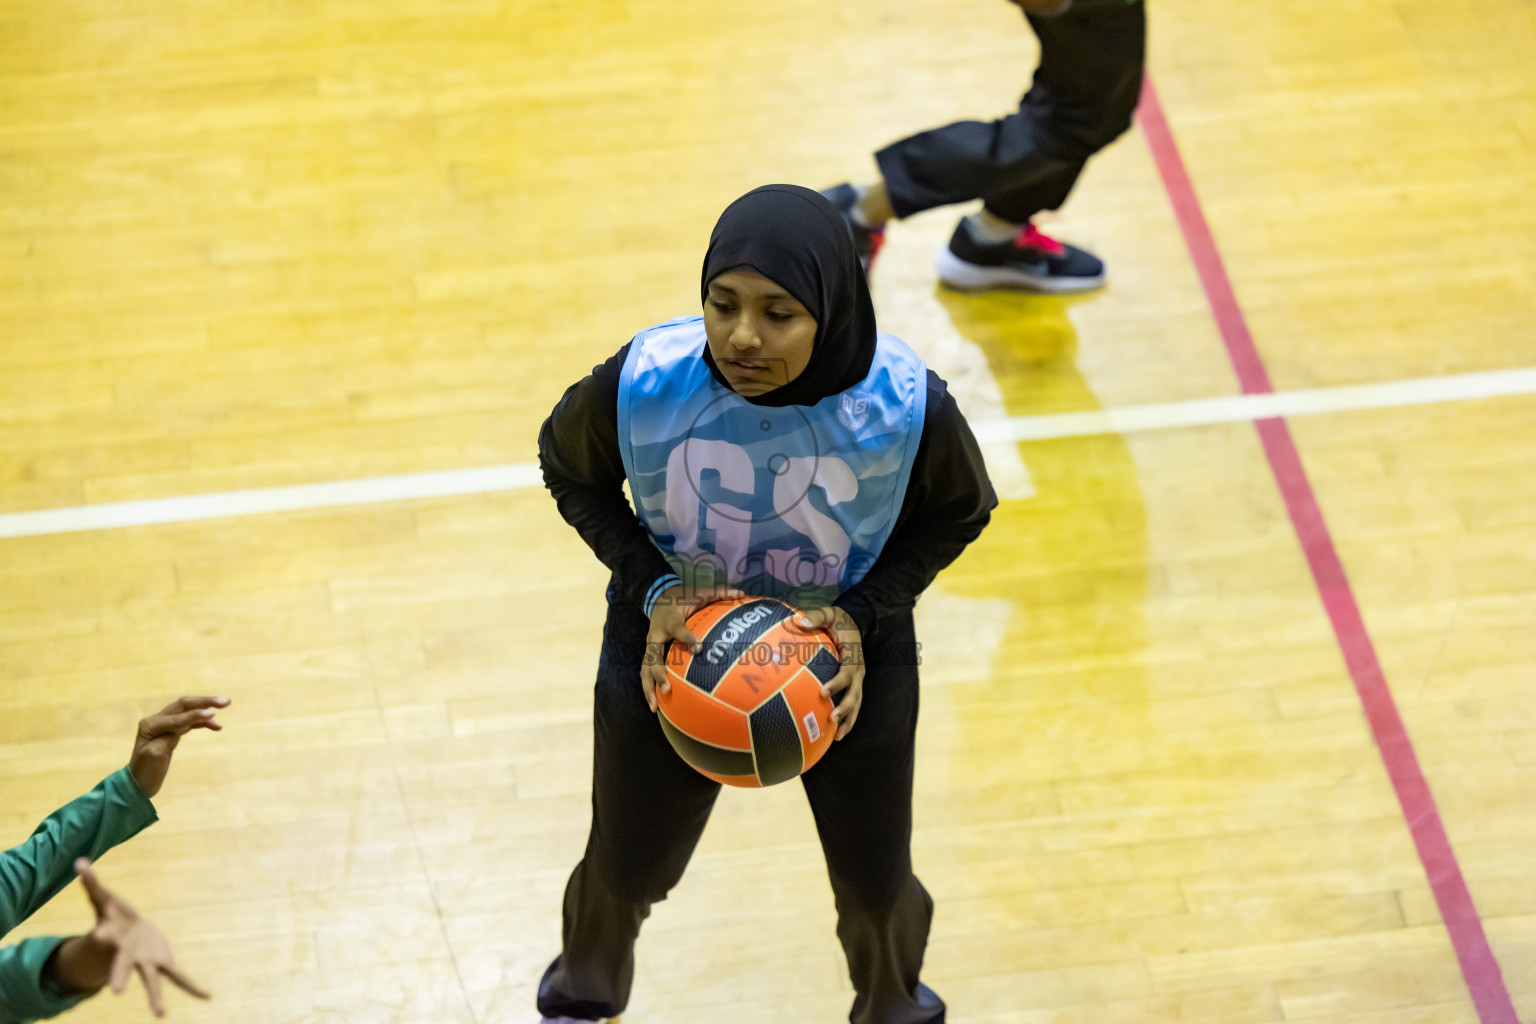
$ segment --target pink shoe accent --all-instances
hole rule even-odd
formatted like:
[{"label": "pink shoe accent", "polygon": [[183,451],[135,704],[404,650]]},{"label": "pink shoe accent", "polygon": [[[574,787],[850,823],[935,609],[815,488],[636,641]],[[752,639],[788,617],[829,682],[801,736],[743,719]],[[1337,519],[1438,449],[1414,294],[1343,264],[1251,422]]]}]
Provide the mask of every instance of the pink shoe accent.
[{"label": "pink shoe accent", "polygon": [[1038,230],[1032,223],[1026,225],[1014,242],[1015,246],[1021,248],[1032,248],[1054,256],[1065,256],[1065,247],[1062,243]]},{"label": "pink shoe accent", "polygon": [[883,246],[885,238],[885,230],[883,226],[877,229],[871,229],[870,234],[871,249],[864,268],[866,276],[870,273],[877,257]]}]

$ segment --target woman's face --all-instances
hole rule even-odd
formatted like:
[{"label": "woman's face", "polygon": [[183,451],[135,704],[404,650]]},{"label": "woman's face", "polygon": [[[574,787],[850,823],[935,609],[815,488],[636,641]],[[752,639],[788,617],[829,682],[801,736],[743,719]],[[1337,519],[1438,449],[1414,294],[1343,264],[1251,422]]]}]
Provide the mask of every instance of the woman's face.
[{"label": "woman's face", "polygon": [[751,270],[741,269],[720,274],[709,283],[704,308],[704,319],[709,349],[714,361],[735,392],[745,396],[760,395],[786,385],[802,373],[810,360],[818,324],[804,306],[775,282]]}]

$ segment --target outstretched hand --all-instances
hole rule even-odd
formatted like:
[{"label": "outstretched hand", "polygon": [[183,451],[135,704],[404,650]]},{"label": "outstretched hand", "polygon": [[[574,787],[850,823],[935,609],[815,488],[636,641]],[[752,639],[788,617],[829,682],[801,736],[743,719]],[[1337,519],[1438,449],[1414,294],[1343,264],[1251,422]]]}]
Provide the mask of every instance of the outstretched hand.
[{"label": "outstretched hand", "polygon": [[143,718],[139,723],[129,767],[135,779],[145,794],[152,798],[160,791],[169,768],[172,755],[181,737],[191,730],[201,728],[219,731],[223,726],[214,720],[216,709],[227,707],[231,701],[224,697],[201,696],[182,698],[169,704],[159,712]]},{"label": "outstretched hand", "polygon": [[861,631],[851,616],[841,607],[831,605],[804,611],[793,620],[796,628],[808,631],[824,629],[831,633],[839,652],[842,668],[821,688],[823,698],[834,699],[839,692],[845,695],[837,703],[831,718],[836,727],[835,740],[841,740],[851,731],[861,709],[865,672]]},{"label": "outstretched hand", "polygon": [[714,601],[747,596],[741,591],[726,587],[689,592],[681,584],[674,584],[657,598],[650,616],[646,640],[646,650],[641,669],[641,683],[648,706],[652,712],[658,711],[657,693],[668,694],[671,686],[667,678],[667,646],[669,642],[681,643],[697,654],[701,646],[700,639],[687,628],[687,619],[699,608]]},{"label": "outstretched hand", "polygon": [[87,938],[92,945],[111,958],[107,979],[114,994],[121,994],[126,988],[132,973],[136,971],[143,981],[151,1009],[157,1018],[164,1015],[161,975],[180,988],[199,999],[209,999],[210,995],[176,967],[170,945],[158,928],[140,916],[126,900],[104,887],[96,877],[90,861],[82,857],[75,862],[75,867],[96,914],[97,924]]}]

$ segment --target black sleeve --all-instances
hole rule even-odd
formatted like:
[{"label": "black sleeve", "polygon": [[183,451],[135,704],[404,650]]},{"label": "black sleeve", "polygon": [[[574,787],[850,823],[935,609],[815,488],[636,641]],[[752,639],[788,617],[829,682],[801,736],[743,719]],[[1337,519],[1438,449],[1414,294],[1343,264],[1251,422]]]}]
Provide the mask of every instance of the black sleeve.
[{"label": "black sleeve", "polygon": [[613,573],[619,597],[643,606],[651,586],[673,572],[631,507],[624,491],[625,474],[617,434],[617,407],[620,376],[629,345],[594,370],[590,375],[568,388],[539,431],[539,460],[545,485],[554,497],[560,514]]},{"label": "black sleeve", "polygon": [[866,638],[881,619],[912,607],[920,593],[930,585],[936,575],[980,535],[997,503],[977,442],[943,380],[930,370],[923,432],[903,503],[893,532],[864,579],[841,594],[834,603],[848,612]]}]

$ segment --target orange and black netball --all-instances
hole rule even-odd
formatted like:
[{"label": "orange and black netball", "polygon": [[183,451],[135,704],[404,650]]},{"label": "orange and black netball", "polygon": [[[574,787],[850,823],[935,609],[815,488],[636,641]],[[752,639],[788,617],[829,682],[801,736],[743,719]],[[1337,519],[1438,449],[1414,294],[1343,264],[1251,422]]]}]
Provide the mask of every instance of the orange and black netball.
[{"label": "orange and black netball", "polygon": [[835,732],[830,717],[835,706],[820,690],[841,668],[837,645],[825,629],[807,630],[793,624],[798,610],[780,600],[748,597],[714,602],[696,611],[688,620],[689,629],[702,641],[697,655],[675,642],[670,648],[667,667],[671,693],[657,693],[661,725],[672,746],[688,764],[711,779],[734,786],[759,788],[793,779],[814,765],[830,747]]}]

